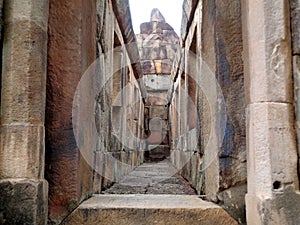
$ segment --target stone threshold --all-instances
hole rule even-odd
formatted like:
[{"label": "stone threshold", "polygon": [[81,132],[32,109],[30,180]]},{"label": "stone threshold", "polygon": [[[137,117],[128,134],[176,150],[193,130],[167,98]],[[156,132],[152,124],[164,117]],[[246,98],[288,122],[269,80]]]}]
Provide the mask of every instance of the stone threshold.
[{"label": "stone threshold", "polygon": [[238,223],[231,217],[219,206],[213,203],[204,201],[197,196],[193,195],[154,195],[132,194],[123,195],[107,194],[104,195],[101,194],[95,195],[81,204],[62,224],[67,225],[87,224],[88,225],[147,225],[151,224],[166,225],[182,225],[186,224],[193,225],[237,225]]}]

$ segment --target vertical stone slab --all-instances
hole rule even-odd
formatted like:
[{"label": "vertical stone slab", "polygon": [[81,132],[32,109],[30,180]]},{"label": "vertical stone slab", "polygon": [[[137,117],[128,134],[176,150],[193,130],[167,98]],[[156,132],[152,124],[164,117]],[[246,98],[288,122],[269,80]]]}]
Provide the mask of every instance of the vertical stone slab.
[{"label": "vertical stone slab", "polygon": [[[293,67],[294,89],[294,93],[296,113],[296,118],[297,140],[299,144],[300,136],[300,128],[299,124],[300,118],[300,104],[299,100],[300,96],[300,64],[300,33],[299,29],[300,23],[300,1],[298,0],[292,0],[290,1],[291,11],[291,29],[292,33],[293,61]],[[298,157],[300,157],[300,146],[298,143]],[[298,165],[298,173],[300,177],[300,168]]]},{"label": "vertical stone slab", "polygon": [[248,193],[246,197],[247,215],[247,224],[299,224],[299,207],[295,207],[294,201],[300,201],[300,195],[295,192],[298,187],[297,162],[297,155],[293,122],[292,105],[284,103],[254,103],[248,106],[247,124],[248,128]]},{"label": "vertical stone slab", "polygon": [[44,178],[44,160],[45,156],[44,141],[44,127],[46,88],[47,43],[48,7],[48,0],[26,0],[22,1],[14,0],[4,2],[4,10],[5,14],[4,23],[3,60],[1,102],[2,121],[0,129],[1,130],[0,153],[0,205],[5,207],[0,207],[0,223],[11,222],[15,224],[46,224],[47,218],[47,191],[48,185]]},{"label": "vertical stone slab", "polygon": [[295,201],[299,201],[300,195],[296,192],[299,184],[297,170],[297,155],[294,125],[293,95],[292,74],[292,59],[289,0],[272,0],[254,1],[248,0],[243,2],[243,18],[244,46],[247,50],[244,57],[246,65],[246,83],[249,99],[248,105],[247,126],[248,193],[246,197],[247,219],[247,224],[251,225],[268,224],[299,224],[299,207],[295,206]]},{"label": "vertical stone slab", "polygon": [[246,76],[250,76],[249,83],[246,83],[247,87],[250,91],[250,102],[287,102],[292,103],[293,99],[292,78],[291,73],[292,69],[291,56],[290,12],[288,6],[290,1],[286,0],[278,0],[274,1],[268,0],[262,1],[246,1],[244,7],[246,11],[244,17],[248,21],[244,21],[245,26],[245,35],[248,46],[244,46],[248,49],[248,57],[244,60],[248,65],[249,70]]},{"label": "vertical stone slab", "polygon": [[[296,129],[298,142],[299,142],[300,138],[300,99],[300,57],[299,55],[295,55],[294,57],[293,55],[293,72],[294,86],[294,90],[295,106],[296,120],[295,127]],[[300,157],[300,145],[298,144],[298,157]]]},{"label": "vertical stone slab", "polygon": [[[85,199],[92,194],[92,170],[89,164],[85,160],[78,149],[73,132],[72,121],[72,107],[74,96],[78,83],[89,66],[94,62],[96,55],[96,1],[88,0],[76,0],[74,1],[64,0],[50,2],[48,57],[47,101],[46,114],[46,177],[49,182],[49,219],[51,222],[58,223]],[[87,132],[88,129],[80,131],[83,142],[88,143],[91,141]],[[85,115],[80,111],[76,117],[83,120],[90,115]],[[92,88],[91,81],[87,81],[87,90]]]},{"label": "vertical stone slab", "polygon": [[[218,139],[222,142],[218,153],[219,189],[218,198],[223,206],[229,209],[232,203],[228,200],[221,197],[227,191],[232,193],[232,201],[236,201],[235,209],[229,210],[230,213],[235,219],[243,224],[246,223],[245,218],[245,202],[244,198],[246,193],[246,189],[237,189],[236,187],[246,183],[247,179],[246,148],[245,106],[244,71],[242,57],[243,48],[241,10],[241,0],[235,0],[231,1],[215,0],[216,8],[215,37],[216,61],[216,79],[221,89],[225,101],[226,113],[226,119],[223,115],[216,122],[216,127],[221,125],[225,126],[224,134],[219,135],[217,130]],[[216,111],[221,114],[222,105],[216,103]],[[243,193],[236,193],[243,190]],[[226,120],[226,124],[222,121]]]}]

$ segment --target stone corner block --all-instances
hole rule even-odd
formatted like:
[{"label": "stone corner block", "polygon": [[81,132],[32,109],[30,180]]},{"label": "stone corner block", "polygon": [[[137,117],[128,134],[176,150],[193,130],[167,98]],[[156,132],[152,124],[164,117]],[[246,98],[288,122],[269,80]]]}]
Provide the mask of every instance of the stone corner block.
[{"label": "stone corner block", "polygon": [[48,184],[46,180],[40,180],[18,179],[9,179],[5,180],[0,180],[0,224],[13,224],[36,225],[44,225],[47,223],[48,211]]}]

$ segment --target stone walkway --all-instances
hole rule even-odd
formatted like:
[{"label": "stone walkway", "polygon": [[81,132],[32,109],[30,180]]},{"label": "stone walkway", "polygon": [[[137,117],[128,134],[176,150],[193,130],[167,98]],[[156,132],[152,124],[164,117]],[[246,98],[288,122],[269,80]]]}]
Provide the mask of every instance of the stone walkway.
[{"label": "stone walkway", "polygon": [[190,187],[189,183],[180,176],[177,171],[171,163],[167,159],[160,162],[145,163],[134,170],[120,181],[121,182],[116,183],[110,188],[102,192],[104,194],[162,194],[185,195],[192,195],[196,194],[194,189]]}]

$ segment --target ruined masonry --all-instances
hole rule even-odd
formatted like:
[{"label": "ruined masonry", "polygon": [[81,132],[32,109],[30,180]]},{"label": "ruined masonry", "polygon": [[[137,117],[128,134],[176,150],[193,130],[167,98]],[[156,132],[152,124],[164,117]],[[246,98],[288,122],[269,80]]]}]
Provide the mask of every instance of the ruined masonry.
[{"label": "ruined masonry", "polygon": [[167,100],[167,94],[173,83],[171,79],[171,69],[177,50],[179,47],[179,38],[171,26],[166,22],[164,17],[158,9],[152,9],[150,21],[140,24],[140,34],[136,34],[139,52],[144,84],[147,92],[144,117],[146,126],[145,129],[147,149],[145,153],[146,159],[153,160],[159,160],[170,156],[169,139],[169,115],[168,117],[169,104]]},{"label": "ruined masonry", "polygon": [[158,9],[149,9],[149,20],[141,24],[139,35],[133,32],[128,0],[0,0],[1,91],[0,158],[0,224],[9,225],[80,225],[125,225],[132,224],[181,225],[185,224],[230,225],[300,225],[299,161],[300,144],[300,0],[183,0],[181,33],[177,35]]}]

